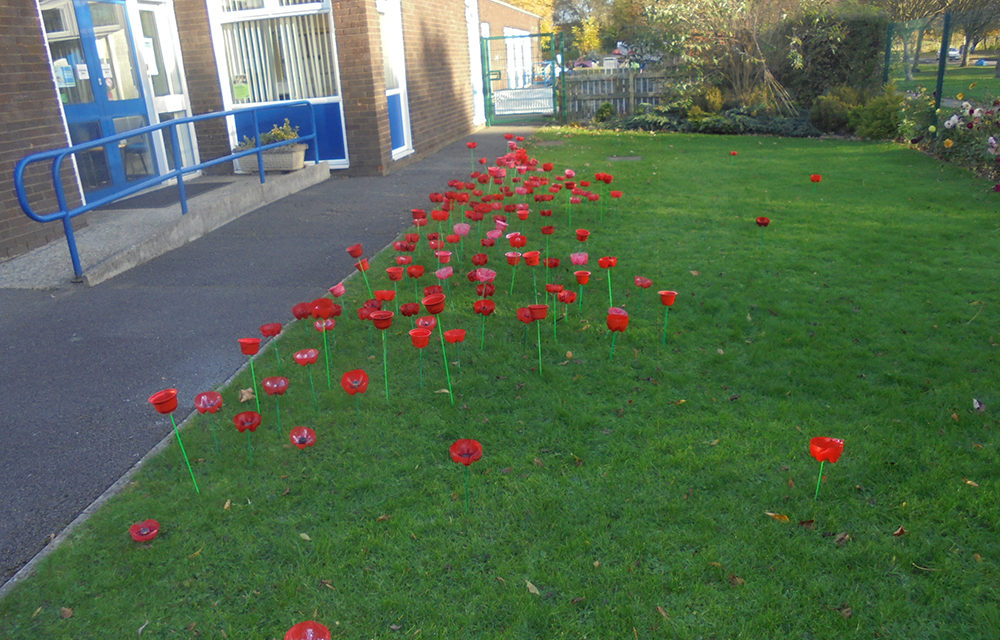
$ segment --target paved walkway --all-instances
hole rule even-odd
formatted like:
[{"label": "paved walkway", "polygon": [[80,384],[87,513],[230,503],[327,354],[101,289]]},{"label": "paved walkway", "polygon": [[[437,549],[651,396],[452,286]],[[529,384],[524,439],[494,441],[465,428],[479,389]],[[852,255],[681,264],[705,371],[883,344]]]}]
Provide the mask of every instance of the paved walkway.
[{"label": "paved walkway", "polygon": [[[258,334],[262,322],[290,322],[292,304],[317,297],[355,270],[345,247],[360,241],[370,253],[390,244],[411,222],[410,208],[428,206],[427,193],[446,190],[448,180],[469,175],[469,155],[464,139],[388,177],[352,178],[337,176],[247,214],[190,243],[92,287],[68,282],[72,272],[64,241],[58,241],[53,251],[65,257],[46,266],[21,259],[0,263],[0,478],[0,583],[7,580],[171,432],[169,423],[153,412],[146,401],[150,394],[169,385],[178,388],[184,401],[175,417],[184,418],[195,394],[224,382],[246,363],[236,344],[236,337]],[[503,131],[489,128],[467,138],[479,142],[478,155],[494,158],[505,151],[504,131],[528,135],[532,129],[508,127]],[[25,288],[24,277],[32,271],[40,289]]]}]

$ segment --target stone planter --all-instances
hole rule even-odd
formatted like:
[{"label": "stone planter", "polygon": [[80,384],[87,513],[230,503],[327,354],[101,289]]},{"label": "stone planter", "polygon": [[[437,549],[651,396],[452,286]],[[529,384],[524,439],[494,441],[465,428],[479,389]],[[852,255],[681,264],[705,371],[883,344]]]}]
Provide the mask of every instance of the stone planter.
[{"label": "stone planter", "polygon": [[[282,171],[286,172],[298,170],[304,168],[304,160],[307,144],[296,143],[269,150],[263,152],[264,166],[265,172]],[[237,159],[239,170],[250,173],[255,173],[259,171],[257,154],[252,154]]]}]

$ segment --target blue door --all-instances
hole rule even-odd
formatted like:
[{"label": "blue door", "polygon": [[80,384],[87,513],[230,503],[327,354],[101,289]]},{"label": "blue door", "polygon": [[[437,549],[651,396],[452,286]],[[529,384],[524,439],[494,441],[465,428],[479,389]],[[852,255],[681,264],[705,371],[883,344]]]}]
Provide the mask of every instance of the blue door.
[{"label": "blue door", "polygon": [[[124,1],[111,0],[51,0],[40,3],[58,88],[72,143],[77,144],[148,125],[148,114],[139,73],[138,61]],[[105,196],[123,189],[131,182],[157,173],[151,139],[148,133],[76,154],[76,162],[84,192],[90,198]]]}]

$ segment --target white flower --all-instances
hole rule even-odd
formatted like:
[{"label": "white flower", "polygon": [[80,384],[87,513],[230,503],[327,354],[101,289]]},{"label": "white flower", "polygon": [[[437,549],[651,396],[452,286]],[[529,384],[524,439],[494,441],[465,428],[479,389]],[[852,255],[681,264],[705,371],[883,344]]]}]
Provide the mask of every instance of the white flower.
[{"label": "white flower", "polygon": [[968,111],[972,108],[972,105],[968,102],[967,101],[962,103],[962,109],[967,112]]},{"label": "white flower", "polygon": [[982,117],[983,113],[983,109],[981,108],[976,108],[973,112],[973,117],[977,119]]}]

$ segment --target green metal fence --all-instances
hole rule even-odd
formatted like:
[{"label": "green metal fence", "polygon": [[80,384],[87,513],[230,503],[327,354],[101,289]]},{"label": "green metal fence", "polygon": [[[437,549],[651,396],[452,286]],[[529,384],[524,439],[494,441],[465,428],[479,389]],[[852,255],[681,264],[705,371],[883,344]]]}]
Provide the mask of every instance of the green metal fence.
[{"label": "green metal fence", "polygon": [[481,37],[482,64],[487,124],[554,122],[561,123],[565,121],[565,81],[563,34],[538,33],[534,34]]}]

